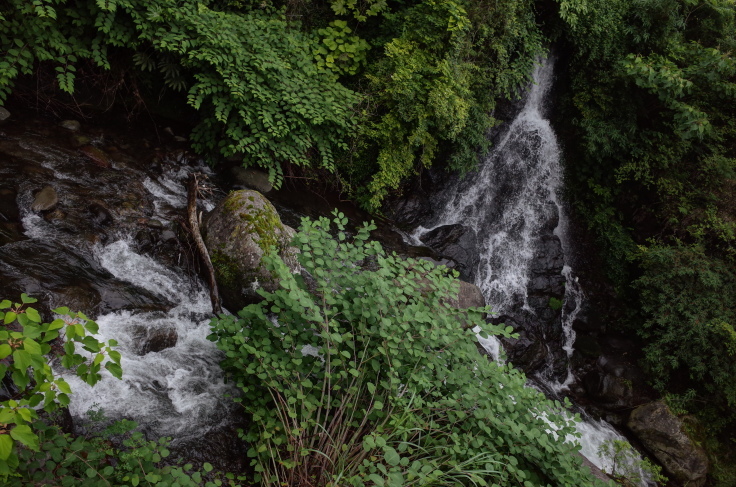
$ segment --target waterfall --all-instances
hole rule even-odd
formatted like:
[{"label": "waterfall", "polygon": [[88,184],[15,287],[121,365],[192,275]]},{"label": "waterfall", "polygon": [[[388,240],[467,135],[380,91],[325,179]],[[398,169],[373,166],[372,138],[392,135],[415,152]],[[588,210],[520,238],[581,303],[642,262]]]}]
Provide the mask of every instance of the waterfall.
[{"label": "waterfall", "polygon": [[[538,64],[533,73],[533,82],[521,109],[475,172],[452,182],[435,198],[444,203],[431,218],[413,231],[409,237],[415,243],[426,243],[433,233],[448,226],[462,226],[464,232],[472,235],[477,258],[468,260],[472,263],[466,273],[481,290],[496,317],[523,311],[525,321],[536,322],[546,304],[533,303],[529,291],[534,270],[534,262],[545,243],[558,241],[565,260],[557,272],[557,279],[565,285],[558,319],[560,350],[550,350],[549,357],[553,354],[564,357],[566,363],[561,377],[551,360],[535,377],[536,385],[551,395],[558,395],[575,380],[569,364],[575,340],[572,324],[586,297],[576,278],[570,256],[574,255],[568,237],[568,217],[560,196],[562,188],[560,150],[556,136],[545,114],[545,105],[553,80],[554,59],[550,58]],[[582,452],[601,469],[610,469],[611,461],[599,455],[598,450],[604,441],[625,440],[610,425],[583,415],[585,419],[577,424]],[[496,338],[483,339],[479,336],[480,343],[493,358],[498,360],[501,344]],[[536,338],[546,340],[548,331]]]},{"label": "waterfall", "polygon": [[[485,158],[476,173],[458,180],[444,192],[447,203],[432,220],[414,231],[412,237],[419,241],[432,230],[449,225],[461,224],[474,233],[479,257],[473,270],[474,282],[481,290],[494,313],[502,315],[511,310],[520,309],[535,313],[528,301],[528,288],[531,266],[541,235],[556,218],[554,233],[566,248],[566,216],[558,195],[562,187],[559,145],[550,123],[544,116],[545,102],[553,81],[553,60],[548,60],[537,65],[533,74],[534,81],[521,110],[502,135],[492,152]],[[572,352],[574,337],[572,322],[578,309],[577,305],[572,311],[565,311],[562,325],[568,357]],[[571,297],[582,293],[568,264],[564,274],[566,281],[565,294]],[[499,343],[494,339],[482,343],[494,358],[498,359]],[[569,372],[565,381],[554,385],[558,390],[572,379]]]}]

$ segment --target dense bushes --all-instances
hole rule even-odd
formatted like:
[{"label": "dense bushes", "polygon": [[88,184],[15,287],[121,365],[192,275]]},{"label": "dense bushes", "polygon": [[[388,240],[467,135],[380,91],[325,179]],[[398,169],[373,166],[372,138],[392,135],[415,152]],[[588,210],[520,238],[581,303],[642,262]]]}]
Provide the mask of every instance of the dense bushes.
[{"label": "dense bushes", "polygon": [[568,140],[568,182],[578,211],[586,218],[603,249],[609,277],[613,278],[629,312],[629,325],[644,339],[647,367],[654,383],[684,410],[700,413],[712,431],[720,429],[726,444],[734,439],[736,420],[733,410],[734,391],[730,378],[736,370],[733,339],[736,311],[733,292],[736,258],[736,210],[733,204],[733,182],[736,175],[736,61],[732,56],[736,35],[734,2],[718,0],[628,0],[584,2],[561,0],[558,39],[571,60],[563,106],[566,120],[573,121]]},{"label": "dense bushes", "polygon": [[[93,385],[100,379],[103,368],[119,379],[123,375],[120,366],[121,355],[113,349],[117,344],[112,340],[104,344],[96,339],[97,324],[81,313],[74,313],[65,307],[54,310],[60,317],[48,323],[43,323],[37,310],[29,306],[37,300],[24,294],[19,304],[4,299],[0,304],[0,376],[2,382],[0,408],[0,482],[9,487],[25,487],[31,485],[57,485],[75,487],[155,485],[159,487],[178,486],[182,487],[235,485],[235,476],[214,473],[212,466],[204,463],[204,474],[189,464],[179,467],[169,460],[168,439],[148,442],[140,432],[133,432],[137,425],[130,421],[116,422],[97,434],[74,437],[51,423],[59,418],[60,407],[68,405],[72,391],[65,380],[55,375],[48,361],[57,359],[63,367],[71,369],[88,384]],[[100,411],[89,412],[97,422],[105,418]],[[64,344],[59,344],[60,334],[64,337]]]},{"label": "dense bushes", "polygon": [[507,330],[484,323],[482,309],[459,310],[452,304],[458,292],[458,281],[446,275],[448,271],[421,260],[405,260],[386,254],[378,243],[368,240],[370,227],[364,227],[352,238],[344,230],[346,219],[338,213],[331,228],[328,220],[304,221],[296,239],[303,273],[294,275],[276,255],[265,260],[282,284],[275,293],[262,293],[266,301],[246,307],[235,316],[222,315],[214,321],[212,337],[227,356],[223,366],[243,393],[239,400],[253,424],[243,435],[250,444],[257,479],[264,485],[353,485],[357,486],[458,485],[532,486],[555,485],[597,485],[574,453],[577,447],[565,439],[575,431],[561,413],[561,406],[548,401],[539,391],[524,387],[525,376],[508,365],[500,365],[479,354],[472,326],[480,326],[489,333],[507,335]]},{"label": "dense bushes", "polygon": [[[110,69],[112,57],[119,65],[119,76],[138,77],[151,85],[151,98],[173,91],[186,92],[188,104],[199,111],[199,121],[191,136],[193,148],[213,158],[239,156],[246,165],[261,165],[278,185],[284,166],[294,165],[326,170],[375,211],[389,192],[395,190],[419,169],[440,161],[454,169],[472,169],[485,142],[485,134],[495,121],[489,115],[499,97],[514,96],[516,89],[527,81],[534,58],[542,51],[542,38],[534,20],[531,1],[473,2],[466,0],[388,2],[286,2],[138,0],[41,0],[31,3],[13,0],[0,13],[0,104],[8,97],[19,76],[34,74],[41,64],[54,72],[59,90],[73,94],[80,66]],[[144,76],[147,71],[158,71],[157,76]]]}]

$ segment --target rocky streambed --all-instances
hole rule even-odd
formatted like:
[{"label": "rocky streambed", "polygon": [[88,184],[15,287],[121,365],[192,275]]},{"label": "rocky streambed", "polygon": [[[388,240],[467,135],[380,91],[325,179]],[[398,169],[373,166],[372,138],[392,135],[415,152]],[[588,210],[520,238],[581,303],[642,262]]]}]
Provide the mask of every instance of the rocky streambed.
[{"label": "rocky streambed", "polygon": [[[11,299],[25,292],[37,298],[47,320],[53,307],[66,306],[97,318],[104,338],[118,339],[123,355],[124,381],[107,378],[94,389],[72,382],[75,393],[71,411],[80,430],[89,409],[102,408],[110,417],[136,419],[151,436],[175,436],[174,446],[186,457],[210,462],[230,471],[242,469],[244,446],[237,441],[235,412],[226,396],[234,392],[222,380],[217,349],[206,339],[211,311],[208,293],[198,276],[200,268],[183,227],[187,177],[192,171],[210,175],[213,190],[200,202],[207,243],[228,305],[234,310],[253,300],[253,283],[264,284],[268,280],[258,276],[259,239],[275,239],[288,255],[288,240],[301,216],[327,215],[337,205],[356,223],[370,217],[332,195],[287,185],[285,190],[273,192],[261,174],[229,164],[217,176],[188,152],[185,140],[159,126],[159,132],[126,127],[97,127],[73,121],[61,123],[16,115],[0,123],[0,296]],[[513,326],[520,338],[504,342],[508,360],[549,385],[548,392],[569,394],[590,411],[636,434],[649,453],[676,460],[661,462],[682,484],[702,485],[708,462],[683,432],[683,422],[652,401],[656,399],[636,363],[636,345],[610,327],[611,311],[600,289],[596,300],[571,291],[586,289],[586,271],[580,272],[584,284],[578,289],[560,232],[561,210],[549,202],[542,204],[528,265],[523,270],[523,300],[511,303],[491,319]],[[497,257],[481,255],[479,237],[467,220],[438,225],[421,235],[421,248],[406,244],[407,236],[393,230],[390,222],[381,222],[375,235],[388,248],[405,255],[425,257],[457,269],[466,281],[477,281],[480,261],[498,267]],[[397,202],[389,214],[409,232],[437,211],[435,194],[416,192]],[[485,299],[479,288],[466,282],[457,301],[465,306],[480,306]],[[222,213],[244,210],[248,218],[238,217],[241,229]],[[239,203],[225,201],[226,190],[252,190],[239,194]],[[243,281],[242,265],[254,270],[249,281]],[[434,187],[442,187],[445,175],[434,175]],[[228,236],[243,233],[236,247]],[[611,433],[591,425],[595,436]],[[513,197],[511,186],[498,194]],[[265,231],[257,240],[247,237]],[[578,267],[585,268],[584,254]]]}]

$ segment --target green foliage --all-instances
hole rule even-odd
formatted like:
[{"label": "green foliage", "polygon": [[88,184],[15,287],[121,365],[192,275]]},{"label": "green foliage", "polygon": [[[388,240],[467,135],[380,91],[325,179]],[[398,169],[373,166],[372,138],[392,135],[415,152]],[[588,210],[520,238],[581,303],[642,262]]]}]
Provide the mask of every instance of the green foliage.
[{"label": "green foliage", "polygon": [[[112,349],[116,344],[113,339],[107,343],[99,342],[94,336],[98,329],[97,324],[81,313],[72,313],[66,308],[55,309],[55,313],[64,316],[44,324],[37,310],[27,305],[38,301],[22,293],[20,304],[6,300],[0,301],[0,315],[3,325],[0,329],[0,377],[11,378],[10,397],[0,403],[0,478],[7,479],[19,466],[19,449],[23,447],[31,451],[39,452],[39,440],[36,430],[39,409],[49,413],[69,404],[70,387],[63,378],[56,377],[46,358],[51,351],[52,342],[63,332],[66,338],[62,352],[56,352],[63,367],[75,370],[76,375],[92,386],[100,379],[102,366],[117,378],[121,378],[120,353]],[[91,355],[87,358],[76,352],[77,344]]]},{"label": "green foliage", "polygon": [[479,152],[488,143],[481,143],[487,131],[496,121],[489,115],[499,97],[512,97],[528,79],[534,58],[542,52],[541,36],[536,26],[529,2],[508,1],[500,2],[479,2],[427,0],[410,4],[386,20],[385,24],[390,33],[383,45],[383,56],[367,68],[366,76],[370,84],[360,133],[366,146],[364,157],[376,158],[362,162],[362,166],[369,165],[373,174],[365,195],[365,204],[375,211],[390,191],[396,189],[419,168],[433,165],[440,155],[449,156],[449,169],[467,171],[477,166]]},{"label": "green foliage", "polygon": [[[190,464],[179,466],[171,464],[168,437],[155,441],[147,441],[140,432],[135,432],[136,423],[124,420],[113,424],[98,434],[74,437],[40,421],[35,423],[39,439],[38,452],[27,449],[19,451],[20,467],[5,483],[8,487],[25,487],[29,485],[56,485],[64,487],[110,487],[117,486],[196,487],[202,486],[209,487],[241,485],[233,475],[213,472],[213,467],[207,463],[203,463],[203,471],[196,469]],[[109,438],[116,438],[115,445]]]},{"label": "green foliage", "polygon": [[652,463],[648,458],[642,458],[638,452],[626,441],[618,440],[608,440],[599,447],[598,453],[602,456],[612,459],[612,464],[611,471],[607,473],[616,480],[617,484],[628,486],[637,486],[648,480],[661,484],[666,484],[669,479],[661,474],[661,467]]},{"label": "green foliage", "polygon": [[[736,333],[732,325],[736,322],[736,272],[722,261],[708,257],[701,246],[669,246],[655,245],[642,249],[639,257],[644,274],[633,284],[640,295],[642,309],[648,318],[638,332],[646,341],[646,363],[655,384],[661,389],[681,394],[680,400],[688,399],[680,406],[691,410],[708,409],[721,419],[710,423],[714,428],[735,420],[731,412],[736,404],[736,387],[732,379],[736,373]],[[707,397],[708,407],[693,406]]]},{"label": "green foliage", "polygon": [[[602,244],[611,241],[631,252],[630,245],[621,245],[620,225],[644,236],[663,234],[703,242],[712,250],[733,252],[734,232],[729,182],[736,167],[733,150],[736,135],[732,121],[736,107],[735,86],[736,64],[730,52],[736,34],[733,3],[720,1],[649,0],[644,1],[619,0],[615,2],[561,2],[560,14],[567,25],[562,34],[574,47],[569,118],[576,120],[575,157],[581,161],[569,175],[578,189],[579,205],[601,237]],[[646,221],[648,229],[638,223]],[[618,254],[619,261],[627,257]]]},{"label": "green foliage", "polygon": [[352,31],[348,26],[346,21],[334,20],[327,28],[317,30],[320,39],[313,52],[318,67],[326,69],[336,74],[356,74],[361,66],[366,63],[366,52],[370,47],[366,41],[357,36],[351,35]]},{"label": "green foliage", "polygon": [[[129,48],[132,63],[144,70],[159,69],[168,88],[187,91],[188,103],[203,115],[192,135],[193,147],[200,152],[214,156],[241,156],[246,165],[259,165],[269,170],[273,182],[280,183],[282,164],[310,165],[333,170],[335,150],[346,149],[345,140],[353,126],[351,108],[358,100],[355,94],[338,83],[331,72],[319,69],[313,61],[310,36],[288,27],[284,18],[254,10],[240,12],[211,10],[208,1],[195,2],[126,0],[88,2],[80,0],[40,0],[32,4],[21,0],[12,0],[0,25],[0,104],[6,99],[18,74],[33,74],[37,62],[50,63],[55,66],[60,89],[70,93],[74,90],[75,64],[84,59],[90,60],[100,67],[109,69],[108,48]],[[351,63],[359,63],[365,44],[351,41],[340,44],[349,58],[340,58],[334,69],[353,70]]]},{"label": "green foliage", "polygon": [[453,306],[459,289],[457,280],[447,275],[448,271],[422,260],[405,260],[387,253],[368,236],[374,226],[363,226],[353,238],[345,232],[346,217],[336,212],[333,227],[325,217],[313,222],[305,219],[294,241],[303,273],[294,275],[274,253],[263,259],[280,281],[280,288],[272,293],[261,292],[266,301],[243,308],[236,317],[223,315],[213,320],[211,338],[227,356],[222,365],[243,393],[239,398],[252,424],[243,437],[252,445],[249,454],[261,485],[339,485],[368,486],[449,485],[537,486],[599,485],[580,465],[575,446],[564,438],[575,434],[572,425],[560,414],[561,404],[549,402],[539,391],[524,387],[526,377],[509,365],[500,365],[479,354],[473,326],[479,326],[487,333],[508,336],[511,330],[485,323],[482,317],[487,308],[458,309]]},{"label": "green foliage", "polygon": [[555,311],[559,311],[562,307],[563,306],[563,302],[562,300],[557,298],[552,297],[549,299],[549,303],[548,303],[550,308]]}]

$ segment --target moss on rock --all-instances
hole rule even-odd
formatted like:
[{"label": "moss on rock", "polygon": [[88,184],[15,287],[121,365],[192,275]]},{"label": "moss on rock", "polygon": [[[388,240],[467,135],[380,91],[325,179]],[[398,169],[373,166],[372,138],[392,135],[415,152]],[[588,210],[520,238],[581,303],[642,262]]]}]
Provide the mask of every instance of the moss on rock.
[{"label": "moss on rock", "polygon": [[257,292],[260,287],[269,291],[275,288],[277,284],[269,272],[261,263],[261,258],[273,250],[290,263],[295,270],[298,266],[294,257],[296,250],[289,245],[295,231],[282,223],[273,205],[258,192],[250,190],[234,191],[220,203],[208,217],[205,228],[205,239],[226,306],[234,310],[261,299]]}]

